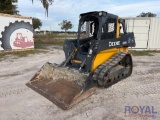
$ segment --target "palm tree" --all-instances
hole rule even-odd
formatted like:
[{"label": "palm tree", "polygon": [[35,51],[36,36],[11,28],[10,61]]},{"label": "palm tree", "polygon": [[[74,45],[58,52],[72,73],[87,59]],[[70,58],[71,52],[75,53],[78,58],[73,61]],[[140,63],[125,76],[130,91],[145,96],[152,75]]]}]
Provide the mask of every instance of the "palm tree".
[{"label": "palm tree", "polygon": [[[49,5],[50,5],[55,1],[53,0],[39,0],[42,4],[46,11],[46,14],[48,18],[48,11]],[[32,0],[32,4],[33,2],[35,0]]]}]

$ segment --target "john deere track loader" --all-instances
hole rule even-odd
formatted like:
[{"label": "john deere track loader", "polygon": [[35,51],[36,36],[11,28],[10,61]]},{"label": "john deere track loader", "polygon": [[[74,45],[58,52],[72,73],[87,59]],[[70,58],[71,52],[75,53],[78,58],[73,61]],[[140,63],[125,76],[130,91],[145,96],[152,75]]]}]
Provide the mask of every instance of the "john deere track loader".
[{"label": "john deere track loader", "polygon": [[65,55],[65,60],[60,64],[46,63],[27,84],[31,88],[47,98],[58,106],[64,109],[69,109],[75,104],[88,97],[94,92],[96,87],[108,87],[117,82],[131,75],[133,66],[132,63],[132,59],[130,54],[128,51],[128,47],[135,47],[134,33],[127,33],[125,27],[125,20],[118,17],[118,16],[102,11],[95,11],[81,14],[80,15],[78,31],[77,39],[73,39],[65,40],[63,48]]}]

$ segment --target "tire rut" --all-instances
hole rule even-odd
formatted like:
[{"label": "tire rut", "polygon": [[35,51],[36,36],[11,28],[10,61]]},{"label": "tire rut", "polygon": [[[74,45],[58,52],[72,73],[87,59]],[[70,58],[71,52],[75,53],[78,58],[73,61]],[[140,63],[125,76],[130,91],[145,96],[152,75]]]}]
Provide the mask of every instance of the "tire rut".
[{"label": "tire rut", "polygon": [[21,89],[17,89],[11,90],[4,92],[0,92],[0,98],[4,98],[14,95],[18,96],[16,95],[20,95],[28,91],[29,90],[31,89],[28,88],[25,88]]}]

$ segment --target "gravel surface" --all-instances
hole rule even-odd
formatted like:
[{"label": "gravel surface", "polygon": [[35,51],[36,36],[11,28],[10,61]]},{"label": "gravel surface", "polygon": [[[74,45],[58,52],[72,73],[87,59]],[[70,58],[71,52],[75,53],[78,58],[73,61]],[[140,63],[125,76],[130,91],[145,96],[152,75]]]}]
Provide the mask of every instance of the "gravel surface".
[{"label": "gravel surface", "polygon": [[[32,55],[25,57],[19,58],[12,56],[7,56],[4,61],[0,61],[0,120],[133,120],[141,120],[154,119],[151,117],[146,117],[142,116],[134,117],[125,116],[125,106],[139,106],[153,108],[154,108],[154,112],[158,112],[155,115],[155,119],[160,120],[160,53],[155,53],[154,56],[133,56],[134,67],[133,72],[131,76],[123,80],[112,86],[107,89],[97,88],[95,93],[90,97],[76,105],[71,110],[64,111],[42,96],[29,88],[25,85],[42,66],[44,64],[47,62],[56,63],[61,63],[64,59],[64,54],[60,47],[54,47],[50,52]],[[149,110],[152,112],[152,109]]]}]

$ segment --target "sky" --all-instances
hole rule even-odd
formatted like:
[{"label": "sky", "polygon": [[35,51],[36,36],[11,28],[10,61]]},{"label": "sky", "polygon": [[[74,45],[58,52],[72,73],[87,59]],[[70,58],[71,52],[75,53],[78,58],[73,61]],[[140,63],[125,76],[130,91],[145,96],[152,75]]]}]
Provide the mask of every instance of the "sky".
[{"label": "sky", "polygon": [[141,13],[144,12],[151,12],[157,14],[158,17],[160,17],[160,0],[112,0],[54,0],[54,3],[50,6],[49,7],[49,14],[47,18],[45,15],[45,10],[39,0],[34,0],[33,5],[31,0],[18,0],[18,6],[19,14],[23,16],[34,17],[39,18],[42,22],[43,26],[42,24],[41,30],[61,31],[60,27],[58,24],[65,20],[71,21],[74,27],[69,31],[77,31],[78,28],[79,14],[92,11],[105,11],[110,13],[115,14],[121,17],[135,17]]}]

